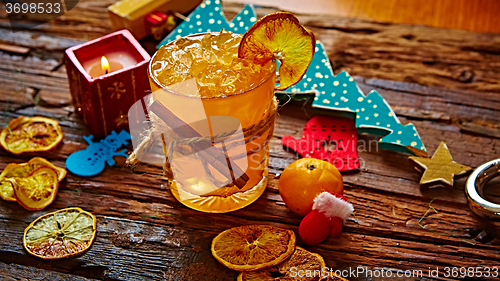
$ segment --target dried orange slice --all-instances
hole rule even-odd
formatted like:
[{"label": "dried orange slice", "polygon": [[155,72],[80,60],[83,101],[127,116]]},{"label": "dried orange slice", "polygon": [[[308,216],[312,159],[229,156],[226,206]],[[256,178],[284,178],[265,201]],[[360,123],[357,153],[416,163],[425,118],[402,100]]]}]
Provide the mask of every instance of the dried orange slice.
[{"label": "dried orange slice", "polygon": [[22,116],[11,121],[8,126],[4,128],[0,133],[0,144],[3,148],[12,153],[17,155],[22,153],[31,152],[41,152],[50,150],[59,144],[62,140],[64,135],[57,121],[55,120],[43,117],[26,117]]},{"label": "dried orange slice", "polygon": [[33,171],[41,167],[49,167],[53,169],[57,172],[58,176],[58,182],[62,181],[65,177],[67,173],[65,169],[56,166],[47,160],[43,158],[39,157],[34,157],[26,163],[19,164],[15,163],[9,163],[0,175],[0,196],[3,200],[10,201],[16,201],[14,191],[11,183],[5,179],[12,178],[25,178],[29,176]]},{"label": "dried orange slice", "polygon": [[0,183],[0,196],[3,200],[8,201],[17,201],[15,197],[14,191],[11,183],[5,180],[1,180]]},{"label": "dried orange slice", "polygon": [[248,272],[241,272],[236,281],[272,281],[279,280],[283,281],[287,280],[308,281],[330,280],[341,281],[347,281],[347,280],[336,276],[334,272],[329,270],[326,266],[323,257],[318,254],[310,252],[302,248],[297,246],[293,254],[285,261],[277,266],[269,268],[264,270]]},{"label": "dried orange slice", "polygon": [[41,216],[31,223],[24,231],[23,244],[28,253],[37,257],[44,259],[58,259],[81,253],[90,247],[95,238],[96,232],[96,218],[90,213],[79,208],[74,207],[60,210]]},{"label": "dried orange slice", "polygon": [[57,193],[59,182],[57,172],[53,169],[49,167],[40,167],[32,172],[27,178],[10,178],[5,180],[12,184],[17,202],[26,209],[31,211],[40,210],[44,208],[53,202]]},{"label": "dried orange slice", "polygon": [[264,225],[248,225],[229,229],[221,233],[213,239],[211,249],[213,256],[221,263],[231,269],[241,271],[251,271],[258,270],[274,266],[282,262],[292,254],[295,248],[296,237],[293,231]]},{"label": "dried orange slice", "polygon": [[304,28],[293,14],[286,12],[277,12],[265,16],[250,27],[243,37],[239,46],[238,55],[241,58],[251,59],[261,64],[277,58],[281,63],[279,69],[280,84],[276,90],[284,90],[300,81],[305,73],[313,57],[316,46],[316,41],[314,33]]}]

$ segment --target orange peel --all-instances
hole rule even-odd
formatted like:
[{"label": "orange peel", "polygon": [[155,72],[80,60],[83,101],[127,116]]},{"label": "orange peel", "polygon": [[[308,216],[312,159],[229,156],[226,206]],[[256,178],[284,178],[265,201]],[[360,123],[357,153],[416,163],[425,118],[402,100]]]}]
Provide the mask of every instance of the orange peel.
[{"label": "orange peel", "polygon": [[11,163],[7,165],[0,175],[0,196],[3,200],[10,201],[17,201],[13,190],[12,183],[6,180],[10,178],[23,178],[27,177],[35,170],[41,167],[49,167],[53,169],[57,172],[58,176],[58,181],[60,182],[66,177],[67,171],[63,168],[58,167],[53,164],[47,160],[43,158],[39,157],[34,157],[26,163],[16,164],[18,163]]},{"label": "orange peel", "polygon": [[221,263],[231,269],[241,271],[254,271],[278,265],[291,255],[295,250],[296,237],[293,231],[264,225],[247,225],[229,229],[221,233],[214,238],[212,242],[211,251],[214,257]]},{"label": "orange peel", "polygon": [[14,191],[11,183],[5,180],[1,180],[3,181],[0,181],[0,196],[3,200],[8,201],[14,202],[17,201],[15,197]]},{"label": "orange peel", "polygon": [[[327,267],[322,256],[318,254],[310,252],[298,246],[297,247],[291,256],[279,265],[266,269],[257,271],[243,272],[239,274],[237,281],[264,281],[262,280],[271,281],[280,280],[315,281],[324,280],[322,275],[323,273],[323,269]],[[296,276],[297,272],[307,272],[311,272],[311,276]],[[344,280],[343,278],[338,280]]]},{"label": "orange peel", "polygon": [[96,219],[94,215],[79,208],[73,207],[60,210],[41,216],[34,221],[25,229],[23,239],[23,244],[28,253],[34,256],[44,259],[58,259],[79,254],[87,250],[92,244],[96,235]]},{"label": "orange peel", "polygon": [[51,150],[59,144],[63,139],[64,135],[57,121],[49,118],[41,117],[29,117],[21,116],[11,121],[0,133],[0,145],[6,150],[16,155],[24,153],[35,152],[43,152]]},{"label": "orange peel", "polygon": [[302,79],[314,55],[316,44],[316,39],[314,33],[300,25],[299,21],[293,14],[286,12],[277,12],[265,16],[252,25],[244,35],[238,49],[238,57],[253,60],[261,64],[276,59],[280,61],[280,65],[278,70],[280,83],[276,90],[284,90],[297,83]]},{"label": "orange peel", "polygon": [[57,193],[59,184],[57,171],[49,167],[40,167],[32,172],[28,177],[22,178],[10,178],[5,180],[11,183],[15,194],[16,200],[21,206],[30,211],[42,210],[53,202]]}]

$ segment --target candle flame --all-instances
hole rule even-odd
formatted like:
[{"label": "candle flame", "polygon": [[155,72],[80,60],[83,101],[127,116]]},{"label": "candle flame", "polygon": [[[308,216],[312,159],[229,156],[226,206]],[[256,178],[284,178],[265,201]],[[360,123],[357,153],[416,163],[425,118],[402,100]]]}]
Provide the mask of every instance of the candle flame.
[{"label": "candle flame", "polygon": [[103,70],[106,74],[109,72],[110,66],[109,68],[109,63],[106,57],[104,56],[102,56],[101,61],[101,66]]}]

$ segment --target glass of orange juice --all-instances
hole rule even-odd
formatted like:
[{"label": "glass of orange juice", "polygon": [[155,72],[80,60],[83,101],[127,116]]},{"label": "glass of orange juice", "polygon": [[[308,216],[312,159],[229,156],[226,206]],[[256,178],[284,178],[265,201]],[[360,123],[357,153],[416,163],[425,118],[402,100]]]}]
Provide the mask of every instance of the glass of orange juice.
[{"label": "glass of orange juice", "polygon": [[180,38],[160,48],[151,59],[149,70],[149,78],[152,90],[152,104],[150,111],[168,127],[162,135],[168,170],[166,174],[169,180],[170,189],[175,198],[185,205],[198,211],[217,213],[229,212],[245,207],[259,198],[266,188],[268,171],[269,155],[268,143],[273,133],[276,111],[274,93],[276,74],[276,61],[272,60],[262,64],[249,60],[238,58],[238,46],[243,36],[223,31],[219,33],[206,33]]}]

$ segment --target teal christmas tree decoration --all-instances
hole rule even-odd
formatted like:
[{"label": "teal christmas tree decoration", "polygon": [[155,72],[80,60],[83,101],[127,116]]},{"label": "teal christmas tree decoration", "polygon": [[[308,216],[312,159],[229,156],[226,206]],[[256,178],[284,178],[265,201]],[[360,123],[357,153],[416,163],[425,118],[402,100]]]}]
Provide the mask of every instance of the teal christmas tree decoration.
[{"label": "teal christmas tree decoration", "polygon": [[349,116],[355,119],[356,127],[360,133],[367,133],[384,136],[379,141],[380,148],[415,154],[415,149],[425,152],[426,150],[416,129],[413,124],[402,125],[397,117],[387,102],[380,94],[375,91],[371,91],[366,97],[354,80],[348,73],[344,71],[335,76],[329,60],[322,43],[318,41],[316,47],[316,51],[312,61],[306,73],[301,81],[283,92],[294,94],[295,93],[315,92],[315,96],[311,107],[335,111],[334,115],[345,116]]},{"label": "teal christmas tree decoration", "polygon": [[205,0],[184,21],[165,38],[159,43],[158,48],[176,39],[193,34],[209,32],[218,32],[223,29],[239,34],[244,34],[257,20],[253,5],[249,4],[230,22],[228,22],[222,10],[220,0]]},{"label": "teal christmas tree decoration", "polygon": [[366,97],[367,98],[358,97],[359,104],[356,110],[357,114],[356,119],[356,126],[359,132],[364,132],[379,135],[385,135],[380,139],[379,144],[380,148],[404,152],[408,152],[414,154],[414,151],[408,149],[407,146],[409,146],[424,151],[426,151],[425,147],[422,142],[414,125],[412,123],[403,126],[384,98],[380,94],[375,91],[371,91]]},{"label": "teal christmas tree decoration", "polygon": [[[306,73],[301,81],[283,92],[292,94],[301,93],[316,93],[312,105],[315,108],[328,110],[338,116],[354,118],[358,132],[374,134],[383,136],[379,141],[380,148],[394,150],[413,154],[422,153],[426,154],[426,150],[413,124],[402,125],[384,98],[375,91],[371,91],[367,96],[361,91],[352,77],[344,71],[335,76],[322,42],[316,40],[316,52]],[[159,44],[158,48],[176,39],[193,34],[208,32],[217,32],[223,29],[235,33],[244,34],[257,20],[252,4],[247,5],[232,21],[227,21],[222,9],[220,0],[205,0],[175,29]]]}]

